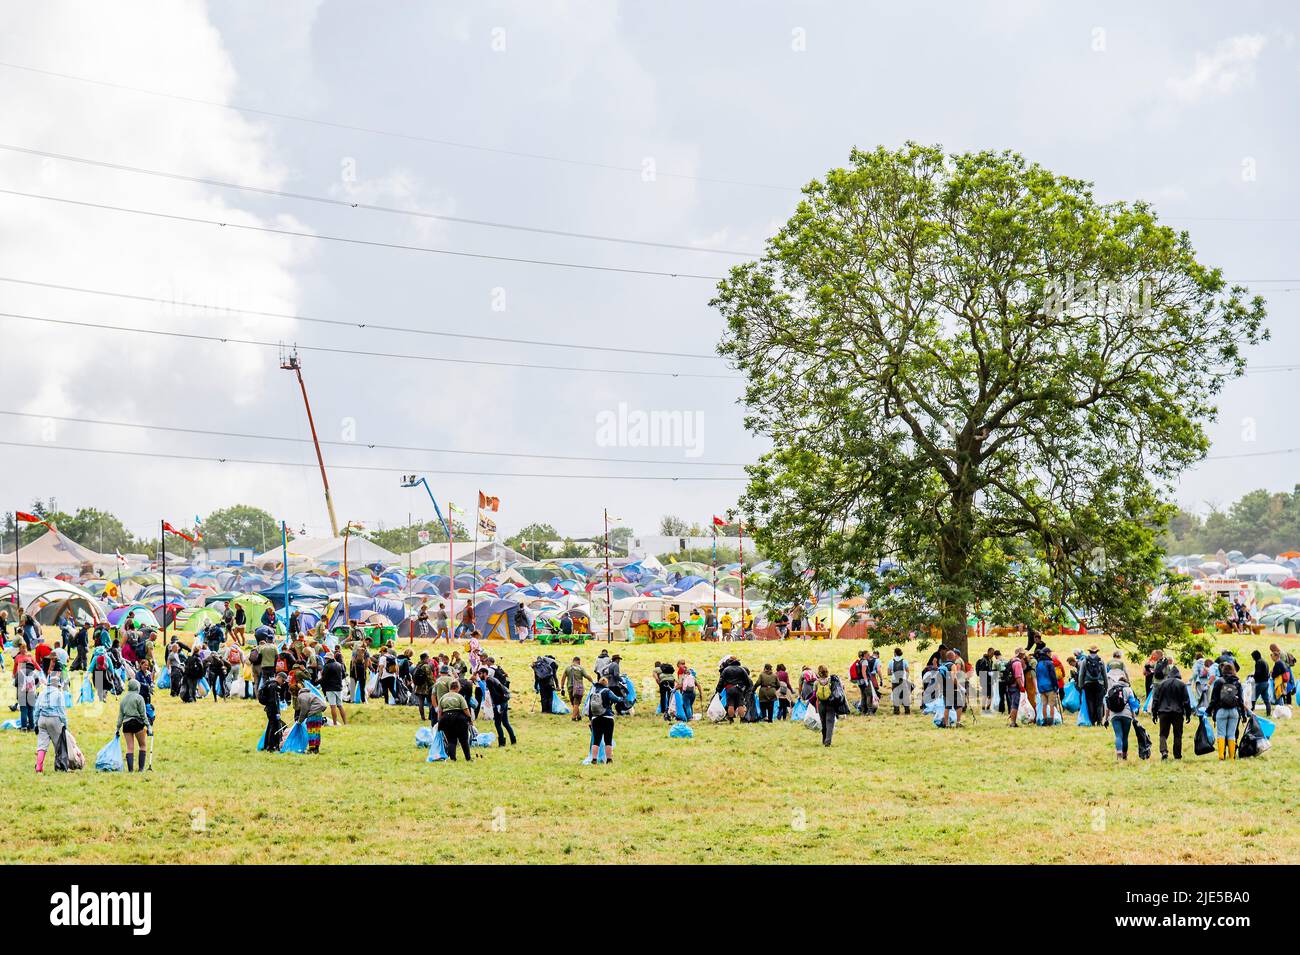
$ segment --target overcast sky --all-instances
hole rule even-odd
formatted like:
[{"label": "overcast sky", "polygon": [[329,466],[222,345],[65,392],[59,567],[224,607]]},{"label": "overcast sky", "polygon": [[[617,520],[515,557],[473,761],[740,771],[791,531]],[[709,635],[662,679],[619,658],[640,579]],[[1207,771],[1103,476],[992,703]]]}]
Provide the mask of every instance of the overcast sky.
[{"label": "overcast sky", "polygon": [[[0,277],[310,318],[501,338],[503,343],[181,307],[0,281],[0,311],[40,318],[299,345],[340,519],[387,526],[432,516],[425,495],[398,487],[401,472],[425,473],[439,498],[470,504],[478,487],[500,497],[503,532],[543,519],[575,537],[596,531],[604,507],[645,533],[667,512],[704,522],[733,503],[741,483],[732,479],[763,447],[743,430],[738,383],[713,353],[722,321],[708,305],[717,275],[762,243],[791,212],[799,185],[846,161],[849,149],[918,140],[956,149],[1013,148],[1061,173],[1093,180],[1100,199],[1150,199],[1169,222],[1190,230],[1202,260],[1268,294],[1272,342],[1250,356],[1257,365],[1284,364],[1296,350],[1300,287],[1296,104],[1300,75],[1294,16],[1281,4],[1090,4],[1087,11],[1050,3],[496,2],[355,4],[324,0],[2,3],[0,26],[0,141],[4,146],[340,200],[335,206],[0,149],[0,189],[240,225],[387,243],[389,247],[258,232],[0,193]],[[260,505],[315,535],[329,530],[300,393],[273,348],[0,318],[7,358],[0,412],[3,440],[36,447],[0,446],[0,511],[53,495],[63,509],[103,506],[140,533],[236,502]],[[1291,400],[1300,371],[1258,371],[1226,389],[1210,459],[1182,480],[1180,503],[1201,510],[1258,486],[1290,491],[1300,454],[1259,454],[1300,447]],[[692,428],[674,446],[636,447],[635,414],[682,412]],[[353,208],[353,203],[689,248],[606,242]],[[443,255],[396,245],[638,271],[605,271]],[[238,434],[219,436],[88,424],[83,418]],[[223,462],[84,453],[72,447],[233,459]],[[310,351],[309,347],[458,359],[457,363]],[[591,461],[470,454],[469,450],[597,458]],[[676,372],[679,378],[580,369]]]}]

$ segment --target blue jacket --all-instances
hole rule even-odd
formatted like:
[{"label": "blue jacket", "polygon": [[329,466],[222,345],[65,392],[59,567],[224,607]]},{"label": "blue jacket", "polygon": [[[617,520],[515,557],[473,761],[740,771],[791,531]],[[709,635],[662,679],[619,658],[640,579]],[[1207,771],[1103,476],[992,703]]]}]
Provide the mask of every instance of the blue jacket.
[{"label": "blue jacket", "polygon": [[1037,688],[1039,693],[1049,693],[1058,691],[1058,686],[1055,666],[1052,660],[1049,658],[1038,661],[1036,668]]}]

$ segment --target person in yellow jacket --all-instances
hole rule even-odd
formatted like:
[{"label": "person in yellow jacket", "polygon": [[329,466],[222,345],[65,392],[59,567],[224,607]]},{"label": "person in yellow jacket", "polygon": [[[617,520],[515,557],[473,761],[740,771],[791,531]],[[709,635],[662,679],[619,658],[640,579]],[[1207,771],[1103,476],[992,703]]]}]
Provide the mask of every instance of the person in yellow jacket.
[{"label": "person in yellow jacket", "polygon": [[734,628],[734,622],[729,611],[724,611],[719,621],[719,625],[721,632],[721,637],[723,641],[732,641],[732,632]]}]

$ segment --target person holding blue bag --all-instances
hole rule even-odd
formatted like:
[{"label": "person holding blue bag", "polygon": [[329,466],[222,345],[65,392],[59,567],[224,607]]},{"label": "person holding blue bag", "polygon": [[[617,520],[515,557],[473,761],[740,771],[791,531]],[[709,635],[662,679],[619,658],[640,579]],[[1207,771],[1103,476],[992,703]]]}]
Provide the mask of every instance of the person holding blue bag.
[{"label": "person holding blue bag", "polygon": [[[125,732],[126,738],[125,766],[128,772],[138,770],[143,771],[147,745],[148,714],[138,681],[133,678],[126,683],[126,691],[119,703],[119,711],[115,735],[121,736]],[[135,755],[138,748],[139,762],[135,765]]]},{"label": "person holding blue bag", "polygon": [[1110,681],[1105,700],[1115,741],[1116,761],[1122,762],[1127,760],[1129,749],[1129,735],[1134,725],[1135,715],[1141,705],[1129,685],[1127,673],[1121,670]]},{"label": "person holding blue bag", "polygon": [[264,682],[259,691],[258,700],[263,706],[268,721],[264,736],[263,752],[275,752],[279,750],[281,741],[282,725],[280,717],[280,703],[282,691],[287,682],[287,676],[284,671],[279,671],[271,680]]},{"label": "person holding blue bag", "polygon": [[625,694],[611,687],[607,670],[599,674],[598,681],[587,698],[585,706],[585,714],[589,718],[591,731],[590,750],[590,762],[594,764],[600,762],[601,750],[604,749],[604,761],[607,765],[612,762],[613,737],[617,705],[625,699]]}]

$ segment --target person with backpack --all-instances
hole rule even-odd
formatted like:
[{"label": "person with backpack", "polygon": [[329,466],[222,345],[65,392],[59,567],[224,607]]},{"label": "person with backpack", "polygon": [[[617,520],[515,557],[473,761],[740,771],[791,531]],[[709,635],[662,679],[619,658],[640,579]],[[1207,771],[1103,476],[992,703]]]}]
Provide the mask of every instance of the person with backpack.
[{"label": "person with backpack", "polygon": [[[341,650],[335,650],[332,655],[327,655],[321,671],[320,686],[329,708],[330,719],[336,726],[347,724],[344,708],[343,692],[344,674],[343,655]],[[421,710],[421,722],[425,718]]]},{"label": "person with backpack", "polygon": [[215,702],[227,694],[226,678],[229,668],[227,663],[219,652],[210,652],[206,660],[206,675],[210,688],[212,698]]},{"label": "person with backpack", "polygon": [[714,693],[721,693],[726,707],[728,723],[733,722],[738,715],[743,722],[747,711],[746,702],[754,684],[747,669],[741,665],[737,657],[733,655],[725,659]]},{"label": "person with backpack", "polygon": [[557,665],[552,657],[544,656],[538,656],[532,665],[535,679],[534,686],[541,702],[541,713],[550,715],[553,711],[553,699],[556,692],[555,677]]},{"label": "person with backpack", "polygon": [[847,703],[839,677],[830,673],[825,664],[818,667],[813,693],[822,730],[822,743],[824,747],[831,747],[836,717],[847,712]]},{"label": "person with backpack", "polygon": [[1237,759],[1237,734],[1241,721],[1247,716],[1241,687],[1234,665],[1226,662],[1220,665],[1220,676],[1212,688],[1207,714],[1215,722],[1215,744],[1219,760]]},{"label": "person with backpack", "polygon": [[561,695],[569,701],[571,712],[571,721],[576,722],[582,719],[581,705],[585,694],[586,682],[597,683],[597,678],[589,673],[582,664],[581,656],[575,656],[561,678]]},{"label": "person with backpack", "polygon": [[994,647],[990,647],[975,661],[975,672],[981,698],[981,709],[986,712],[991,712],[993,701],[995,696],[994,689],[995,670],[993,664]]},{"label": "person with backpack", "polygon": [[[491,669],[486,665],[481,665],[478,671],[478,677],[484,684],[491,699],[498,746],[505,748],[507,735],[511,745],[517,745],[517,738],[508,718],[510,690],[492,675]],[[581,703],[574,703],[573,709],[576,713]]]},{"label": "person with backpack", "polygon": [[769,723],[773,722],[775,705],[779,692],[780,682],[775,673],[772,664],[766,663],[755,681],[755,693],[759,711],[759,718]]},{"label": "person with backpack", "polygon": [[120,701],[116,729],[118,735],[125,733],[126,750],[124,758],[127,771],[132,773],[137,751],[138,763],[134,768],[140,771],[144,771],[147,748],[147,738],[150,719],[145,701],[140,692],[140,685],[136,679],[129,679],[126,685],[126,691]]},{"label": "person with backpack", "polygon": [[264,752],[275,752],[279,750],[283,725],[280,718],[281,696],[287,681],[287,674],[281,671],[263,683],[258,693],[258,701],[263,707],[268,722],[264,735]]},{"label": "person with backpack", "polygon": [[861,696],[860,711],[862,715],[867,715],[871,712],[873,701],[873,690],[869,682],[868,662],[871,658],[868,650],[859,650],[856,658],[849,668],[849,678],[858,688]]},{"label": "person with backpack", "polygon": [[1116,762],[1126,761],[1129,751],[1129,735],[1134,726],[1134,714],[1140,706],[1129,684],[1127,673],[1120,671],[1120,675],[1109,683],[1104,701],[1114,735],[1116,756]]},{"label": "person with backpack", "polygon": [[35,772],[43,773],[47,751],[52,747],[57,747],[61,736],[67,727],[67,721],[64,690],[60,677],[56,672],[49,680],[36,696],[33,708],[33,719],[37,737],[37,747],[35,759]]},{"label": "person with backpack", "polygon": [[1026,651],[1022,648],[1017,648],[1008,666],[1004,669],[1000,688],[1009,713],[1009,727],[1019,727],[1019,710],[1021,694],[1026,690],[1026,666],[1029,660]]},{"label": "person with backpack", "polygon": [[197,684],[203,677],[205,670],[204,662],[197,648],[184,662],[181,700],[186,703],[195,701],[197,697]]},{"label": "person with backpack", "polygon": [[693,709],[696,696],[696,676],[694,670],[688,667],[684,659],[678,659],[676,673],[676,687],[682,698],[682,705],[686,721],[690,722],[694,717]]},{"label": "person with backpack", "polygon": [[615,715],[619,703],[625,700],[621,684],[617,690],[611,687],[607,673],[601,674],[587,699],[586,712],[591,730],[590,749],[590,762],[596,765],[600,746],[603,742],[606,752],[606,763],[612,763],[614,740]]},{"label": "person with backpack", "polygon": [[1171,664],[1164,679],[1155,690],[1150,710],[1159,727],[1159,745],[1162,761],[1168,758],[1167,739],[1172,729],[1174,760],[1182,759],[1182,737],[1183,725],[1191,721],[1192,709],[1187,685],[1182,681],[1179,669]]},{"label": "person with backpack", "polygon": [[903,654],[903,649],[896,647],[888,668],[891,684],[891,703],[894,715],[899,715],[901,709],[903,713],[910,715],[910,710],[913,688],[910,678],[909,665]]},{"label": "person with backpack", "polygon": [[1078,668],[1077,683],[1088,718],[1093,726],[1102,726],[1103,717],[1104,699],[1106,684],[1106,666],[1099,654],[1099,648],[1093,644],[1088,649]]}]

